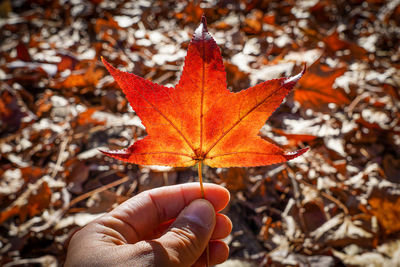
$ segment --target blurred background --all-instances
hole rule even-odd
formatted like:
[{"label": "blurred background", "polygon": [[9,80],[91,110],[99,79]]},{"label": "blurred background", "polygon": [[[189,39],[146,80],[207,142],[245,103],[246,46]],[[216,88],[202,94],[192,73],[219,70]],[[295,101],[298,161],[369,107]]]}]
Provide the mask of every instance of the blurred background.
[{"label": "blurred background", "polygon": [[208,29],[220,46],[226,68],[229,89],[236,92],[265,80],[296,74],[305,62],[309,68],[294,90],[261,130],[260,135],[290,151],[309,146],[310,152],[285,164],[253,168],[205,169],[207,181],[223,185],[231,191],[231,203],[224,211],[233,220],[234,230],[226,241],[230,247],[230,261],[224,266],[400,266],[400,91],[400,0],[290,0],[156,1],[134,0],[0,0],[0,266],[60,266],[64,262],[68,239],[75,230],[135,194],[149,188],[198,180],[195,168],[179,169],[141,166],[126,164],[103,156],[97,148],[124,148],[146,134],[144,127],[100,61],[101,55],[117,67],[164,85],[173,86],[178,81],[188,43],[204,12],[207,18]]}]

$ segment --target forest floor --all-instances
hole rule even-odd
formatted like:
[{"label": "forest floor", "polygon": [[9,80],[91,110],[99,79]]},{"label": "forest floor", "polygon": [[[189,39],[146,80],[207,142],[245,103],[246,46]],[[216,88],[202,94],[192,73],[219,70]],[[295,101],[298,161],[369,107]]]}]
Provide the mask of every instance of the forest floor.
[{"label": "forest floor", "polygon": [[136,139],[146,135],[145,129],[100,61],[101,55],[117,67],[164,85],[173,86],[178,81],[188,43],[204,12],[208,22],[208,29],[220,47],[227,73],[229,89],[236,92],[265,80],[296,74],[306,64],[309,68],[294,90],[261,130],[260,135],[290,151],[309,146],[310,150],[301,157],[283,164],[255,168],[204,169],[207,181],[223,185],[231,191],[231,202],[224,211],[233,221],[233,232],[226,241],[230,247],[230,260],[240,260],[239,266],[296,266],[400,266],[400,1],[370,0],[287,0],[226,0],[195,4],[190,1],[98,0],[51,1],[43,0],[1,0],[0,5],[0,200],[0,266],[59,266],[64,262],[68,238],[80,227],[137,193],[151,188],[197,180],[196,168],[173,168],[149,167],[126,164],[101,155],[99,148],[125,148]]}]

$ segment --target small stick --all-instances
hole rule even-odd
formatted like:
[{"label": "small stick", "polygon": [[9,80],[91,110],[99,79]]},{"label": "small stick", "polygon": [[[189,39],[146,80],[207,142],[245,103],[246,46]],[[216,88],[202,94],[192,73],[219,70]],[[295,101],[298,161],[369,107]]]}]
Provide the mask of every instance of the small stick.
[{"label": "small stick", "polygon": [[[198,166],[198,173],[200,185],[201,192],[201,196],[204,200],[205,198],[205,194],[203,185],[202,172],[202,161],[199,161]],[[209,267],[209,246],[207,243],[206,252],[206,267]]]},{"label": "small stick", "polygon": [[68,209],[77,203],[93,195],[104,191],[110,188],[114,187],[123,183],[129,180],[129,178],[130,177],[126,176],[122,178],[93,190],[83,194],[73,199],[69,204],[69,205]]},{"label": "small stick", "polygon": [[342,209],[345,215],[349,215],[349,211],[345,204],[343,204],[340,200],[329,194],[318,189],[313,185],[301,180],[298,181],[308,186],[322,196],[334,203],[340,208]]},{"label": "small stick", "polygon": [[[345,204],[344,204],[338,199],[331,195],[320,190],[313,185],[303,180],[295,180],[307,186],[322,196],[336,204],[338,207],[342,209],[346,216],[347,215],[349,214],[349,211]],[[289,171],[293,174],[294,174],[294,171],[290,168],[288,168]]]},{"label": "small stick", "polygon": [[295,202],[298,209],[298,213],[300,221],[300,225],[303,231],[306,235],[308,235],[308,231],[306,225],[304,217],[304,209],[301,204],[300,199],[301,195],[299,189],[297,181],[294,176],[292,172],[291,174],[293,175],[287,175],[289,174],[285,173],[289,178],[292,184],[294,193]]}]

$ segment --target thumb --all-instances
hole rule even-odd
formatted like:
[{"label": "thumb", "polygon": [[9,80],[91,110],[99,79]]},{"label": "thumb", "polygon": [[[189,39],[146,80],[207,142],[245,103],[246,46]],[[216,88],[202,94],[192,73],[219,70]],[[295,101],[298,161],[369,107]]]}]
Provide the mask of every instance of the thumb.
[{"label": "thumb", "polygon": [[164,235],[159,238],[158,240],[166,250],[170,261],[171,261],[179,266],[190,266],[195,263],[204,251],[210,239],[215,226],[216,217],[214,208],[210,202],[204,199],[199,199],[190,203],[179,215],[175,221]]}]

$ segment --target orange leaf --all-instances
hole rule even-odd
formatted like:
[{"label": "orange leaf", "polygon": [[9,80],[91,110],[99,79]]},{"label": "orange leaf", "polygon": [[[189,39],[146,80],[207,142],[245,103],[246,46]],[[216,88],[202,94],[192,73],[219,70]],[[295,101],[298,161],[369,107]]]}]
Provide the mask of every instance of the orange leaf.
[{"label": "orange leaf", "polygon": [[48,207],[50,203],[51,197],[52,192],[47,183],[48,182],[43,182],[35,191],[31,191],[27,199],[27,203],[22,203],[24,204],[19,203],[8,207],[4,210],[0,212],[0,224],[1,224],[11,217],[16,216],[14,215],[19,215],[20,221],[23,222],[28,218],[26,217],[32,217],[40,213]]},{"label": "orange leaf", "polygon": [[372,196],[368,201],[371,207],[371,213],[376,216],[384,231],[388,235],[400,231],[400,220],[399,222],[400,214],[400,198],[396,198],[385,196]]},{"label": "orange leaf", "polygon": [[104,70],[96,68],[96,63],[94,60],[93,62],[91,62],[90,61],[85,73],[83,70],[78,70],[67,77],[63,82],[55,84],[54,88],[64,88],[81,87],[85,87],[96,86],[96,85],[100,79],[104,74]]},{"label": "orange leaf", "polygon": [[335,52],[339,50],[349,49],[350,51],[350,57],[353,59],[357,58],[358,59],[368,60],[367,59],[367,51],[363,48],[354,43],[353,43],[340,39],[339,34],[336,30],[333,33],[323,39],[327,47],[331,52]]},{"label": "orange leaf", "polygon": [[307,148],[289,154],[285,153],[282,149],[258,136],[259,130],[304,73],[305,69],[297,75],[289,78],[283,78],[267,81],[237,93],[233,93],[226,89],[226,75],[220,51],[216,43],[207,30],[204,16],[200,25],[196,30],[189,46],[182,75],[178,84],[173,88],[165,87],[151,82],[135,75],[117,70],[103,59],[104,64],[126,95],[132,107],[145,125],[148,135],[125,150],[103,152],[108,155],[121,160],[137,164],[148,165],[192,166],[200,160],[212,167],[253,166],[265,165],[283,162],[294,158],[306,152]]},{"label": "orange leaf", "polygon": [[246,171],[242,168],[230,168],[220,173],[218,173],[218,176],[225,185],[228,190],[233,191],[241,190],[245,188],[245,181],[248,179]]},{"label": "orange leaf", "polygon": [[309,68],[309,70],[299,83],[299,88],[295,91],[294,96],[295,101],[299,102],[304,108],[310,108],[320,110],[326,108],[327,103],[334,103],[340,106],[351,103],[350,102],[346,95],[341,90],[332,88],[335,79],[344,74],[346,70],[345,68],[333,69],[321,64],[317,61],[314,65]]},{"label": "orange leaf", "polygon": [[104,125],[105,123],[105,121],[98,120],[92,117],[92,116],[95,112],[99,110],[99,108],[88,108],[87,110],[79,114],[78,118],[77,119],[78,124],[82,126],[90,124],[97,125]]}]

